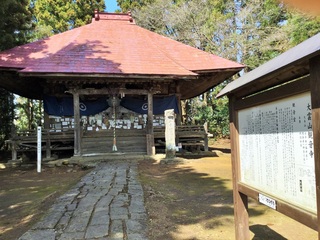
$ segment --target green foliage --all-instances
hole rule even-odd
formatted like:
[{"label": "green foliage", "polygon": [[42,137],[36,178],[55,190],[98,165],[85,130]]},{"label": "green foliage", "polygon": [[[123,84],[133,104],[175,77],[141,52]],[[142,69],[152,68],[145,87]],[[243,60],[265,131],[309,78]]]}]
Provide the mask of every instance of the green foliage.
[{"label": "green foliage", "polygon": [[92,20],[93,14],[96,9],[100,11],[103,11],[105,8],[105,4],[104,0],[77,0],[75,6],[74,5],[75,12],[74,25],[71,27],[77,27],[82,26],[91,22]]},{"label": "green foliage", "polygon": [[31,30],[33,26],[31,22],[32,18],[31,12],[29,6],[29,0],[1,0],[0,3],[0,50],[5,50],[24,43],[28,41],[28,34],[29,30]]},{"label": "green foliage", "polygon": [[297,12],[290,12],[290,16],[288,19],[288,24],[284,27],[286,27],[286,31],[289,37],[289,46],[292,47],[306,40],[311,37],[320,32],[320,17],[309,16],[305,14]]},{"label": "green foliage", "polygon": [[32,129],[36,129],[37,126],[42,125],[42,118],[43,114],[42,107],[42,101],[40,100],[35,100],[17,96],[16,99],[17,104],[16,102],[15,112],[16,116],[18,116],[15,122],[16,127],[18,131],[28,130]]},{"label": "green foliage", "polygon": [[[141,7],[147,6],[153,3],[158,0],[117,0],[117,3],[120,7],[123,13],[127,13],[129,11],[137,10],[143,8]],[[173,0],[172,2],[174,2]]]},{"label": "green foliage", "polygon": [[37,37],[41,38],[49,36],[53,34],[63,32],[71,29],[77,27],[90,23],[92,19],[95,8],[101,11],[105,9],[105,5],[103,0],[76,0],[72,1],[60,0],[34,0],[34,16],[37,26]]},{"label": "green foliage", "polygon": [[228,98],[224,97],[219,99],[215,99],[216,94],[223,88],[221,86],[215,88],[214,91],[211,91],[205,94],[200,97],[196,97],[188,100],[186,100],[186,117],[185,124],[196,124],[203,125],[207,122],[209,132],[212,133],[215,139],[224,138],[229,138],[229,119]]},{"label": "green foliage", "polygon": [[[228,98],[226,97],[222,97],[224,98],[216,99],[212,98],[210,104],[213,111],[212,117],[208,120],[210,120],[208,126],[209,131],[213,134],[214,138],[228,138],[230,133],[229,128],[229,113]],[[214,92],[210,93],[214,96],[223,88],[221,87],[217,87]]]},{"label": "green foliage", "polygon": [[122,12],[126,12],[130,11],[134,9],[137,9],[141,7],[141,3],[140,1],[128,0],[117,0],[118,6],[120,6],[120,7],[122,11]]},{"label": "green foliage", "polygon": [[11,135],[12,128],[13,126],[14,112],[14,105],[13,101],[14,97],[12,93],[11,93],[6,90],[0,88],[0,139],[0,150],[3,150],[5,146],[5,140],[9,139]]}]

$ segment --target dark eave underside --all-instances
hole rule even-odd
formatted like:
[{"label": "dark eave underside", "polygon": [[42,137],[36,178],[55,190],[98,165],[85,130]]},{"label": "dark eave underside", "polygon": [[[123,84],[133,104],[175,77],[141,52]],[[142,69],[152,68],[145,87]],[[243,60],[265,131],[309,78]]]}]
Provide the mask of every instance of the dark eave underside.
[{"label": "dark eave underside", "polygon": [[245,84],[240,86],[233,90],[229,92],[219,93],[218,97],[226,95],[233,95],[238,98],[241,98],[269,88],[286,82],[292,80],[305,76],[309,74],[309,61],[305,61],[298,64],[293,64],[283,69],[278,71],[272,72]]},{"label": "dark eave underside", "polygon": [[238,72],[240,69],[226,69],[222,71],[220,70],[212,73],[199,73],[199,75],[184,76],[174,75],[151,75],[123,74],[119,75],[101,74],[62,74],[58,73],[32,74],[25,74],[17,73],[18,69],[13,70],[3,69],[0,72],[0,87],[4,88],[18,95],[34,99],[42,99],[46,88],[50,82],[49,89],[53,84],[60,85],[58,84],[75,85],[80,86],[86,84],[92,84],[107,86],[116,83],[120,84],[129,83],[164,84],[179,82],[180,86],[181,99],[188,99],[200,95]]}]

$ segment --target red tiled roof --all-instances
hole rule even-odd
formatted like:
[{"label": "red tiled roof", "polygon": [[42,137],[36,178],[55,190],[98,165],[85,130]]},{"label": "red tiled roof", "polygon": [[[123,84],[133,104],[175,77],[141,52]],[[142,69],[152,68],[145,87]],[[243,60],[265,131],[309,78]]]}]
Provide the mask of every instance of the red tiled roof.
[{"label": "red tiled roof", "polygon": [[154,33],[138,26],[132,21],[131,16],[124,14],[116,14],[98,13],[90,24],[59,34],[53,36],[49,38],[14,48],[0,53],[0,68],[14,68],[21,69],[20,73],[40,75],[49,73],[66,74],[100,74],[123,75],[129,74],[140,75],[155,75],[196,76],[198,72],[204,71],[213,72],[220,70],[236,69],[240,70],[244,66],[237,63],[205,52],[170,39]]}]

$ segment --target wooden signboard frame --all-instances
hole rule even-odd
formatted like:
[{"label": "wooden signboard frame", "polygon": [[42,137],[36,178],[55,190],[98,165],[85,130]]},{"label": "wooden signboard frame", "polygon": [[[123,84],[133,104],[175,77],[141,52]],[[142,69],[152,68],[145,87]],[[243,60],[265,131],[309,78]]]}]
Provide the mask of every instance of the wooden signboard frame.
[{"label": "wooden signboard frame", "polygon": [[[274,203],[275,210],[282,213],[287,216],[294,219],[311,228],[318,231],[318,239],[320,240],[319,230],[320,222],[319,212],[320,202],[320,112],[320,57],[315,57],[309,61],[310,73],[311,74],[294,81],[292,80],[283,85],[279,85],[269,89],[244,98],[238,98],[234,95],[229,95],[230,127],[232,156],[233,187],[234,199],[234,207],[236,234],[236,239],[241,240],[246,239],[250,239],[248,205],[248,197],[252,198],[259,201],[259,196],[263,196],[270,202],[269,206],[272,207]],[[239,112],[242,110],[278,101],[307,92],[311,95],[312,128],[313,138],[314,161],[316,206],[316,211],[312,212],[276,196],[270,195],[271,190],[267,193],[260,189],[255,188],[250,184],[244,184],[241,180],[241,163],[239,135]]]}]

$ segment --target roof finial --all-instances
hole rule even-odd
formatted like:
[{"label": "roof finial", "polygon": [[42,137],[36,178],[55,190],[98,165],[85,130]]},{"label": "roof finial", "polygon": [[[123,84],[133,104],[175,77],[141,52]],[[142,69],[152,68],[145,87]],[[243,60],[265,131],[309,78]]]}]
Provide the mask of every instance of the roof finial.
[{"label": "roof finial", "polygon": [[99,21],[100,17],[99,18],[99,13],[98,9],[95,9],[94,12],[94,16],[96,21]]},{"label": "roof finial", "polygon": [[133,22],[133,20],[132,16],[131,11],[128,11],[127,13],[129,17],[130,15],[129,21],[132,22]]}]

